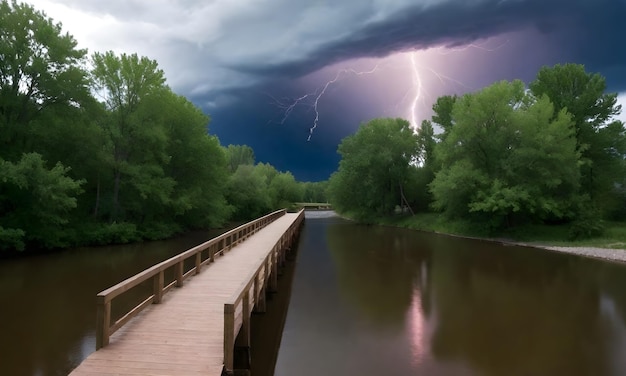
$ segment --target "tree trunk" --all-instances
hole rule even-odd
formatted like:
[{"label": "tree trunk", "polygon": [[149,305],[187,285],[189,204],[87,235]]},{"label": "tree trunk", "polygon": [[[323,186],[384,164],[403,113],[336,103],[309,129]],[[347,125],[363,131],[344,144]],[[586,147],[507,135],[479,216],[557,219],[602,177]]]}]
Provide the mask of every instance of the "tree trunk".
[{"label": "tree trunk", "polygon": [[112,210],[111,221],[114,222],[118,219],[119,205],[119,192],[121,176],[121,172],[118,168],[115,172],[114,184],[113,199],[113,206]]},{"label": "tree trunk", "polygon": [[94,219],[97,219],[99,210],[100,198],[100,173],[98,173],[96,191],[96,198],[94,207],[94,211],[93,213]]},{"label": "tree trunk", "polygon": [[400,188],[401,199],[403,200],[406,205],[413,216],[415,215],[415,214],[411,207],[406,199],[405,194],[404,196],[402,184],[399,184]]}]

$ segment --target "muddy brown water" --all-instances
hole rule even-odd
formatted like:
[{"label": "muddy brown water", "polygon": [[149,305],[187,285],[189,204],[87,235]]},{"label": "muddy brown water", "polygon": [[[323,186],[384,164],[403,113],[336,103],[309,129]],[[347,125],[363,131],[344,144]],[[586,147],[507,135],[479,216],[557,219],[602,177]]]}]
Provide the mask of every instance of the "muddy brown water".
[{"label": "muddy brown water", "polygon": [[359,375],[433,375],[533,375],[626,375],[626,265],[606,262],[530,248],[504,246],[488,242],[456,238],[395,228],[357,225],[339,218],[307,219],[300,241],[290,302],[275,369],[276,376]]}]

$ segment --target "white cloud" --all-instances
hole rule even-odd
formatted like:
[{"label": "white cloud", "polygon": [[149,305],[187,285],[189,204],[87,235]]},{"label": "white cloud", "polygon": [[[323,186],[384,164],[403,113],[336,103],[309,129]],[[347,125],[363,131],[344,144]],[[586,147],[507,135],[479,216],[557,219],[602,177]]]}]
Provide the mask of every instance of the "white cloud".
[{"label": "white cloud", "polygon": [[184,0],[180,1],[154,0],[27,0],[37,9],[45,12],[76,38],[81,48],[88,48],[90,53],[110,50],[144,55],[156,60],[165,72],[169,83],[175,90],[182,90],[188,93],[209,92],[254,81],[253,77],[238,72],[236,67],[258,65],[272,66],[305,61],[320,47],[347,37],[360,25],[381,20],[411,4],[410,0],[380,0],[332,2],[300,2],[288,0]]},{"label": "white cloud", "polygon": [[618,119],[625,123],[626,123],[626,92],[621,92],[623,93],[618,93],[617,101],[617,105],[618,104],[622,106],[622,110],[621,114],[616,117]]}]

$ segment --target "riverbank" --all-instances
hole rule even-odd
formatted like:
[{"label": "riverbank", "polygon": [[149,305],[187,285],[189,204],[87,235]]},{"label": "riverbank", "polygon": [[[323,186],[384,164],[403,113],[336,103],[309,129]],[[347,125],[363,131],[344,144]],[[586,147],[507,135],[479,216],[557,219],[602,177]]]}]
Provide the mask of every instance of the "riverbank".
[{"label": "riverbank", "polygon": [[544,249],[552,251],[578,255],[606,260],[626,263],[626,249],[617,249],[593,247],[573,246],[569,247],[565,246],[553,246],[531,243],[521,243],[513,242],[512,244]]},{"label": "riverbank", "polygon": [[601,237],[579,240],[566,240],[569,229],[566,225],[556,226],[549,226],[533,225],[525,226],[494,236],[490,236],[462,221],[453,222],[444,220],[441,216],[435,213],[419,213],[414,216],[380,218],[372,222],[381,225],[399,227],[465,238],[498,242],[503,244],[530,247],[606,260],[626,263],[626,223],[619,223],[615,222],[607,223],[604,233]]}]

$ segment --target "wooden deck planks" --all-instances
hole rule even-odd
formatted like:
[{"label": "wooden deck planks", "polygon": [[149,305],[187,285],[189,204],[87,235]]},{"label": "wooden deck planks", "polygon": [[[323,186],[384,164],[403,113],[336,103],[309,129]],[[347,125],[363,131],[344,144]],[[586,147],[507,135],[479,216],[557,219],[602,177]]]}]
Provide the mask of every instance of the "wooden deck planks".
[{"label": "wooden deck planks", "polygon": [[111,336],[109,345],[93,353],[80,364],[70,375],[74,376],[87,375],[97,376],[122,375],[220,375],[223,367],[224,315],[224,303],[239,289],[251,272],[257,268],[259,264],[289,227],[298,218],[296,213],[287,213],[225,254],[216,258],[216,262],[205,266],[200,274],[190,277],[181,288],[175,288],[165,295],[161,304],[152,305],[133,319]]}]

